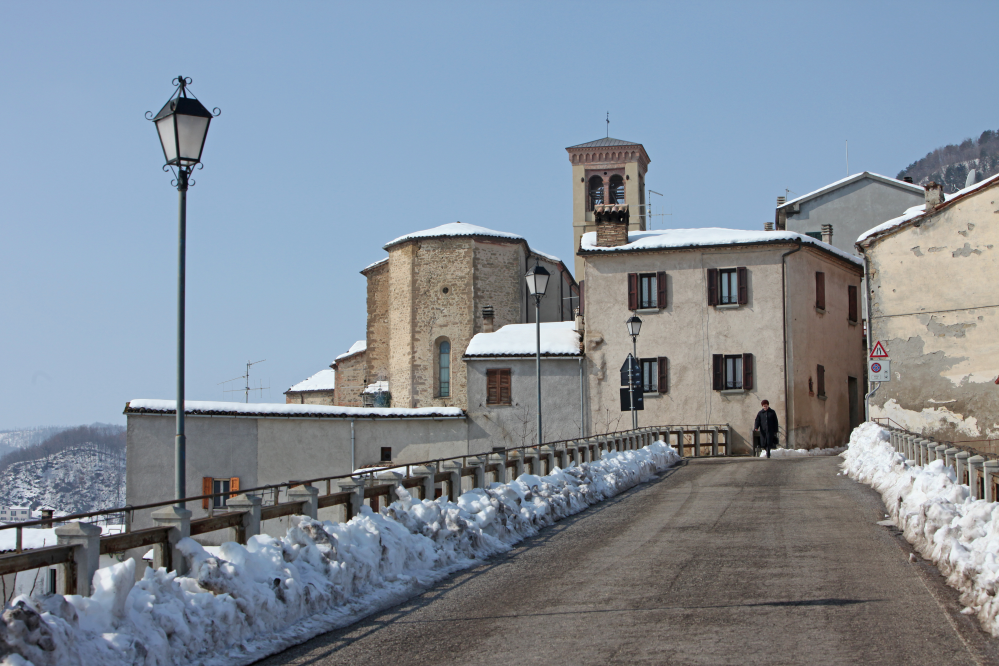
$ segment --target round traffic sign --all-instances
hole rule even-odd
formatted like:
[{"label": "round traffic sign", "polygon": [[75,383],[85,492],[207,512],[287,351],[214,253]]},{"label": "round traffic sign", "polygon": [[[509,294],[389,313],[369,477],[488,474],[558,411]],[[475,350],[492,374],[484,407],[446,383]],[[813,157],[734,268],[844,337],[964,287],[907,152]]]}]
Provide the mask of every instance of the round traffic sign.
[{"label": "round traffic sign", "polygon": [[881,367],[880,363],[876,362],[875,362],[871,364],[871,370],[873,373],[877,373],[881,371]]}]

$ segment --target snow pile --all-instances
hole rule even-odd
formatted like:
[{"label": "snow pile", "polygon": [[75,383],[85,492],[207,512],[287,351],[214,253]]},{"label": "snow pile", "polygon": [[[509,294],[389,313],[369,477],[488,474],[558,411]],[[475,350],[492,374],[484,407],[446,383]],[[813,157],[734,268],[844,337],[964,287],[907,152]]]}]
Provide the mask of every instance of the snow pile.
[{"label": "snow pile", "polygon": [[40,600],[19,596],[4,613],[0,625],[0,656],[3,666],[30,664],[34,666],[210,664],[214,666],[251,663],[277,651],[401,601],[450,574],[503,551],[554,522],[641,483],[680,460],[675,451],[661,441],[640,450],[609,453],[599,461],[552,471],[548,476],[523,475],[515,481],[466,492],[455,504],[444,499],[421,502],[400,488],[398,500],[376,514],[367,508],[348,523],[319,522],[301,516],[282,539],[257,535],[245,546],[227,542],[213,555],[189,538],[178,544],[191,566],[189,578],[149,568],[141,581],[134,582],[134,560],[99,570],[94,579],[95,594],[88,598],[56,595]]},{"label": "snow pile", "polygon": [[881,494],[892,519],[915,549],[938,567],[950,585],[961,592],[961,600],[979,619],[983,627],[995,636],[999,636],[999,558],[999,504],[971,499],[969,486],[958,484],[954,470],[938,459],[925,466],[914,466],[888,444],[888,432],[876,424],[868,422],[858,427],[852,434],[843,467],[850,477],[870,485]]},{"label": "snow pile", "polygon": [[[772,458],[807,456],[827,456],[838,455],[847,450],[847,447],[837,447],[833,448],[791,449],[771,449]],[[762,451],[759,457],[766,458],[767,456],[766,451]]]},{"label": "snow pile", "polygon": [[[488,356],[534,356],[538,345],[536,324],[512,324],[501,327],[496,332],[475,334],[465,351],[465,357]],[[542,322],[541,327],[541,355],[580,355],[580,336],[573,322]]]}]

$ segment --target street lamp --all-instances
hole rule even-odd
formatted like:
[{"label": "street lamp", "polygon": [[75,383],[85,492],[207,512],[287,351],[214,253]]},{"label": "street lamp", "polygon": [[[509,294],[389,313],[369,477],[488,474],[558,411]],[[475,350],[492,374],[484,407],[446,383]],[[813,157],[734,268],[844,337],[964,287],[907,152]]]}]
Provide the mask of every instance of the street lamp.
[{"label": "street lamp", "polygon": [[[637,349],[637,340],[642,324],[642,320],[636,315],[632,315],[626,322],[628,333],[632,338],[633,344],[633,353],[634,363],[638,364]],[[637,429],[637,414],[634,393],[634,381],[633,377],[629,377],[629,393],[632,416],[633,429]]]},{"label": "street lamp", "polygon": [[537,404],[538,433],[537,438],[538,446],[542,445],[542,418],[541,395],[541,374],[540,351],[541,347],[540,334],[540,303],[545,294],[550,276],[549,272],[536,261],[536,265],[525,276],[529,292],[535,298],[536,312],[536,336],[537,344],[536,348]]},{"label": "street lamp", "polygon": [[[145,117],[155,123],[165,158],[164,172],[172,168],[179,197],[177,341],[177,384],[175,458],[175,495],[179,501],[186,496],[185,472],[186,468],[185,407],[184,397],[185,379],[185,286],[186,264],[186,202],[188,186],[195,184],[190,175],[195,166],[200,165],[205,140],[211,119],[220,113],[217,108],[211,112],[196,99],[188,94],[187,86],[193,81],[180,75],[172,81],[177,88],[172,96],[155,116],[148,112]],[[184,510],[185,502],[177,501],[176,507]]]}]

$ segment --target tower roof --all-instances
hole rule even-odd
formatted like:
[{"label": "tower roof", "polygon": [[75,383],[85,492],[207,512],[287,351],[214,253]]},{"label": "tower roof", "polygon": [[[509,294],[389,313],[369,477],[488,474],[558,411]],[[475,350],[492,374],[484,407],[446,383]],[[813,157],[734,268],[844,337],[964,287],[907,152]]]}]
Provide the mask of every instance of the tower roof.
[{"label": "tower roof", "polygon": [[593,141],[568,147],[567,150],[573,148],[589,148],[604,147],[627,146],[641,146],[640,143],[631,142],[609,137],[606,137]]}]

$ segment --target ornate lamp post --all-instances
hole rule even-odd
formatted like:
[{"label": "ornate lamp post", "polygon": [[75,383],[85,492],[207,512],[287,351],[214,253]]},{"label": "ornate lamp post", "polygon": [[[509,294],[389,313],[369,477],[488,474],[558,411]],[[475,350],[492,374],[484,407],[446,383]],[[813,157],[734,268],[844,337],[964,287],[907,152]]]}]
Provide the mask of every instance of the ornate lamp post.
[{"label": "ornate lamp post", "polygon": [[[189,95],[187,88],[192,79],[181,76],[173,80],[177,90],[155,116],[147,111],[146,118],[154,122],[158,133],[166,162],[162,170],[172,170],[175,176],[173,183],[179,192],[178,283],[177,326],[177,385],[175,459],[175,496],[180,500],[186,496],[186,452],[184,394],[185,382],[185,293],[186,267],[186,209],[187,189],[195,183],[190,177],[192,170],[201,164],[201,157],[208,129],[211,119],[220,113],[217,108],[210,112],[195,98]],[[176,507],[184,510],[185,503],[179,500]]]},{"label": "ornate lamp post", "polygon": [[[637,355],[637,340],[642,324],[642,320],[636,315],[632,315],[626,322],[628,333],[632,338],[633,344],[633,356],[635,365],[639,363]],[[631,376],[629,383],[629,394],[632,417],[633,429],[637,429],[637,411],[635,407],[634,388],[634,378]],[[633,375],[630,371],[629,375]]]},{"label": "ornate lamp post", "polygon": [[541,371],[540,356],[540,303],[545,294],[550,276],[549,272],[536,261],[536,265],[525,276],[529,292],[535,298],[536,312],[536,337],[537,341],[536,354],[537,396],[537,411],[538,425],[537,444],[541,447],[542,441]]}]

